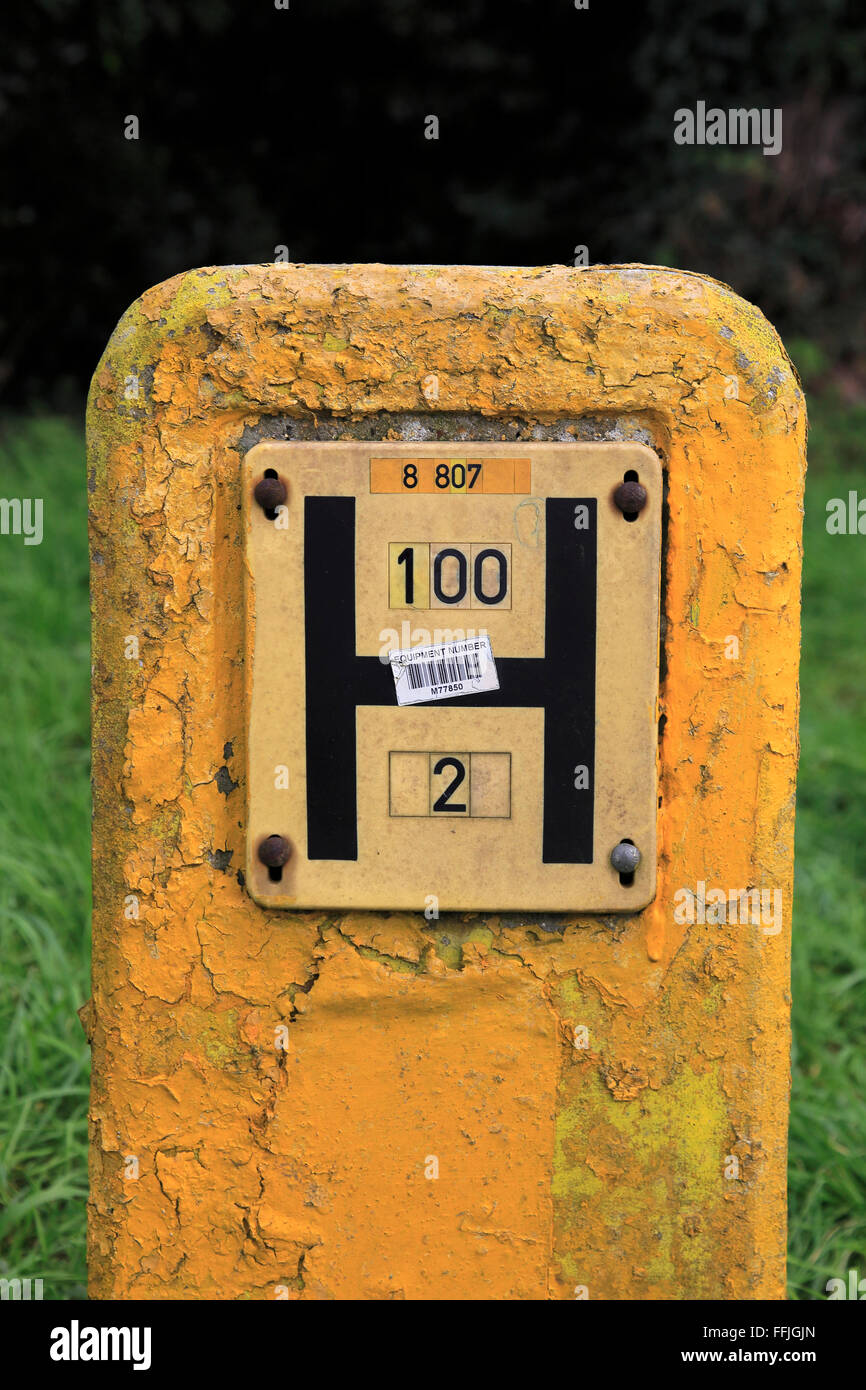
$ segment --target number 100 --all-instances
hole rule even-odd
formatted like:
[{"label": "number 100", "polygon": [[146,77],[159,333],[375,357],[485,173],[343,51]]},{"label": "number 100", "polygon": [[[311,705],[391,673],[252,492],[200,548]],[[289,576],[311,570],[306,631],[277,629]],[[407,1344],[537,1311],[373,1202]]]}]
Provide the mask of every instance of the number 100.
[{"label": "number 100", "polygon": [[511,544],[464,543],[460,544],[398,543],[389,544],[389,607],[396,608],[469,607],[474,608],[511,608]]}]

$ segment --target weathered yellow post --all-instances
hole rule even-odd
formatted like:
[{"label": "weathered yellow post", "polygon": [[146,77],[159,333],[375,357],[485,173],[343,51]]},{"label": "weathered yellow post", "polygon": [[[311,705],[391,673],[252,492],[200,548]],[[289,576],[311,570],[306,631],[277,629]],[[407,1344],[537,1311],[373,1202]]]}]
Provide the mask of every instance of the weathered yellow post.
[{"label": "weathered yellow post", "polygon": [[94,921],[91,1280],[97,1298],[781,1298],[784,1286],[789,974],[805,410],[797,378],[772,328],[726,287],[696,275],[636,266],[578,270],[280,265],[191,271],[148,292],[125,314],[94,377],[89,410],[94,639]]}]

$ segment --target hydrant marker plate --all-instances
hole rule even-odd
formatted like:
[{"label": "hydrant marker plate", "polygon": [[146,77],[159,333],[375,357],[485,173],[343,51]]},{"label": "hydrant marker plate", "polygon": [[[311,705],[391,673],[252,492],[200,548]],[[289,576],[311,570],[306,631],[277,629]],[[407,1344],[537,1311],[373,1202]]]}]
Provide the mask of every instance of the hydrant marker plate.
[{"label": "hydrant marker plate", "polygon": [[[638,443],[536,444],[473,443],[445,456],[440,444],[265,441],[246,454],[243,481],[248,586],[249,742],[246,884],[255,900],[271,907],[423,909],[432,896],[441,910],[635,911],[653,899],[656,875],[656,726],[662,473],[656,452]],[[491,645],[500,688],[399,706],[388,653],[476,642],[482,636]],[[625,477],[638,477],[649,496],[639,516],[625,517],[612,498]],[[287,502],[269,513],[254,501],[254,488],[267,475],[286,483]],[[270,869],[259,860],[258,847],[275,833],[288,839],[292,854],[284,867]],[[617,874],[609,853],[623,838],[639,846],[642,861],[633,876]]]}]

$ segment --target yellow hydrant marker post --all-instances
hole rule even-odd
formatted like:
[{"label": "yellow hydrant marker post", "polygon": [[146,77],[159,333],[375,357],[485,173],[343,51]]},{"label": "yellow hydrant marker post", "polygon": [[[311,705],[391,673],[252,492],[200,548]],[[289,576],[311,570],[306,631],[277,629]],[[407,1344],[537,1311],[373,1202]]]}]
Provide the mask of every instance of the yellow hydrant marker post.
[{"label": "yellow hydrant marker post", "polygon": [[195,270],[148,291],[124,316],[94,377],[89,408],[94,636],[94,974],[90,1244],[91,1294],[106,1298],[757,1298],[784,1296],[789,977],[805,409],[798,380],[772,328],[726,287],[696,275],[642,267],[520,269],[276,265]]}]

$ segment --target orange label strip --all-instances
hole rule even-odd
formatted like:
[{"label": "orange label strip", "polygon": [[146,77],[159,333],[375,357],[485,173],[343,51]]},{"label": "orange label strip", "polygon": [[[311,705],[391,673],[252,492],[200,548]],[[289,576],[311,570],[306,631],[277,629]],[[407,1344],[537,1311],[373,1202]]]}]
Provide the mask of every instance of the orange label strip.
[{"label": "orange label strip", "polygon": [[390,457],[370,459],[370,493],[436,494],[464,493],[471,495],[530,494],[530,458],[521,458]]}]

